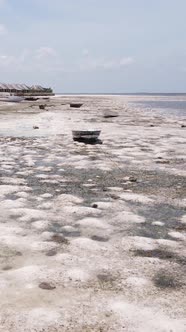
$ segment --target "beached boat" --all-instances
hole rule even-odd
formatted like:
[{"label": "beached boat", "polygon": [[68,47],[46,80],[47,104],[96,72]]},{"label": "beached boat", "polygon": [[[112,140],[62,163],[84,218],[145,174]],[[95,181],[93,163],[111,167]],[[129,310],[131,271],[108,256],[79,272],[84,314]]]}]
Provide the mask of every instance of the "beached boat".
[{"label": "beached boat", "polygon": [[73,108],[80,108],[84,105],[81,103],[70,103],[70,107]]},{"label": "beached boat", "polygon": [[5,93],[1,94],[0,95],[0,101],[3,102],[20,102],[24,100],[24,97],[15,95],[13,94],[8,94],[10,93],[4,94]]},{"label": "beached boat", "polygon": [[84,141],[82,140],[91,141],[97,141],[99,136],[101,132],[100,130],[73,130],[72,133],[74,142],[75,141]]},{"label": "beached boat", "polygon": [[39,100],[39,98],[30,96],[29,97],[25,97],[25,101],[35,101]]}]

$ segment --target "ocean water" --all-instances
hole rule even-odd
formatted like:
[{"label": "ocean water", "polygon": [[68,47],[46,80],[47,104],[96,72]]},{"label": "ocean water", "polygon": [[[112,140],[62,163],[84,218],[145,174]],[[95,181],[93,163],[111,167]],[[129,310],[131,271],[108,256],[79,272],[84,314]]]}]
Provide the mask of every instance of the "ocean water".
[{"label": "ocean water", "polygon": [[158,99],[156,100],[148,98],[148,100],[136,100],[131,102],[131,104],[139,108],[141,108],[151,112],[163,115],[170,116],[174,116],[179,117],[186,118],[186,98],[182,100],[175,100],[177,99],[172,100],[171,99],[162,100]]},{"label": "ocean water", "polygon": [[[100,96],[98,95],[107,96],[125,96],[128,100],[129,105],[139,108],[144,109],[149,112],[167,116],[186,118],[186,93],[79,93],[77,94],[65,93],[65,95],[80,95],[78,96],[85,95],[95,95]],[[64,95],[62,93],[58,95]]]}]

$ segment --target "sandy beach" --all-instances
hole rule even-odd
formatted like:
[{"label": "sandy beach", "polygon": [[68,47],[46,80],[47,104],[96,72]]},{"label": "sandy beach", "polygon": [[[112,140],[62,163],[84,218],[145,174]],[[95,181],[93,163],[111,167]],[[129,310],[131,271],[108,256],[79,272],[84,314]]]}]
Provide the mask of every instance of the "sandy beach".
[{"label": "sandy beach", "polygon": [[[186,320],[185,316],[186,300],[185,294],[186,286],[185,274],[186,256],[186,157],[185,153],[186,135],[186,120],[173,116],[169,116],[136,108],[130,104],[135,98],[131,96],[56,96],[49,101],[0,105],[0,284],[0,332],[123,332],[186,332]],[[72,138],[72,129],[99,129],[101,144],[94,145],[74,142]],[[70,108],[70,102],[82,102],[83,106],[79,109]],[[41,103],[47,104],[45,110],[38,109]],[[104,117],[109,114],[117,117]]]}]

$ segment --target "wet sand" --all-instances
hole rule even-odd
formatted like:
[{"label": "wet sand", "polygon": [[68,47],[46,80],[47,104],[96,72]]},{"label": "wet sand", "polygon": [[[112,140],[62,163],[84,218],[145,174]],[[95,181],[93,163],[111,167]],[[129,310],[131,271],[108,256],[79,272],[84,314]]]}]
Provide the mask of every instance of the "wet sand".
[{"label": "wet sand", "polygon": [[[186,132],[184,119],[169,117],[132,108],[128,103],[134,97],[120,96],[66,96],[45,101],[46,110],[39,110],[38,105],[42,102],[0,106],[0,286],[1,290],[0,305],[0,332],[61,332],[65,331],[80,332],[118,332],[123,331],[136,332],[186,332],[185,306],[186,222],[186,180],[185,154]],[[86,128],[100,129],[102,144],[90,145],[73,141],[71,130]],[[83,102],[82,109],[71,109],[69,105],[71,101]],[[104,117],[108,112],[117,113],[118,117],[108,118]],[[36,125],[40,129],[32,129]]]}]

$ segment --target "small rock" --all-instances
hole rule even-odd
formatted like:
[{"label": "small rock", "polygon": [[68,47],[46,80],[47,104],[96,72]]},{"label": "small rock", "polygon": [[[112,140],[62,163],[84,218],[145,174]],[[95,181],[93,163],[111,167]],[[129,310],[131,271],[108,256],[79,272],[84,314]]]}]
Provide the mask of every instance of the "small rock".
[{"label": "small rock", "polygon": [[39,129],[39,127],[37,126],[33,126],[33,129]]},{"label": "small rock", "polygon": [[129,181],[132,182],[137,182],[137,178],[133,177],[132,175],[130,178],[129,176]]},{"label": "small rock", "polygon": [[106,312],[105,315],[107,317],[109,317],[113,314],[110,312]]},{"label": "small rock", "polygon": [[98,274],[97,277],[100,282],[105,282],[105,283],[114,281],[113,275],[112,277],[110,274]]},{"label": "small rock", "polygon": [[156,163],[161,164],[170,164],[170,160],[156,160]]},{"label": "small rock", "polygon": [[44,110],[46,106],[47,105],[39,105],[39,109],[40,109]]},{"label": "small rock", "polygon": [[107,242],[109,239],[107,237],[97,236],[99,235],[94,235],[90,238],[94,241],[103,242]]},{"label": "small rock", "polygon": [[120,196],[119,196],[115,194],[110,194],[110,197],[115,200],[120,199]]},{"label": "small rock", "polygon": [[57,254],[56,250],[50,250],[46,253],[46,257],[47,256],[51,257],[56,255]]},{"label": "small rock", "polygon": [[3,267],[2,270],[4,271],[8,271],[12,269],[12,267],[7,265],[8,266]]},{"label": "small rock", "polygon": [[39,284],[39,288],[43,289],[44,290],[53,290],[57,287],[47,282],[43,282]]},{"label": "small rock", "polygon": [[98,208],[98,204],[94,203],[93,205],[92,203],[92,208],[98,209],[96,208]]},{"label": "small rock", "polygon": [[103,117],[106,118],[112,118],[120,116],[116,113],[105,113]]},{"label": "small rock", "polygon": [[181,128],[185,128],[186,126],[186,125],[182,124],[181,127]]},{"label": "small rock", "polygon": [[154,125],[152,124],[150,124],[150,127],[154,127]]},{"label": "small rock", "polygon": [[55,234],[51,237],[50,241],[53,241],[59,244],[68,244],[69,242],[64,236],[57,234]]},{"label": "small rock", "polygon": [[152,221],[152,225],[158,226],[162,226],[161,227],[165,225],[163,222],[158,221],[154,221],[153,223]]}]

